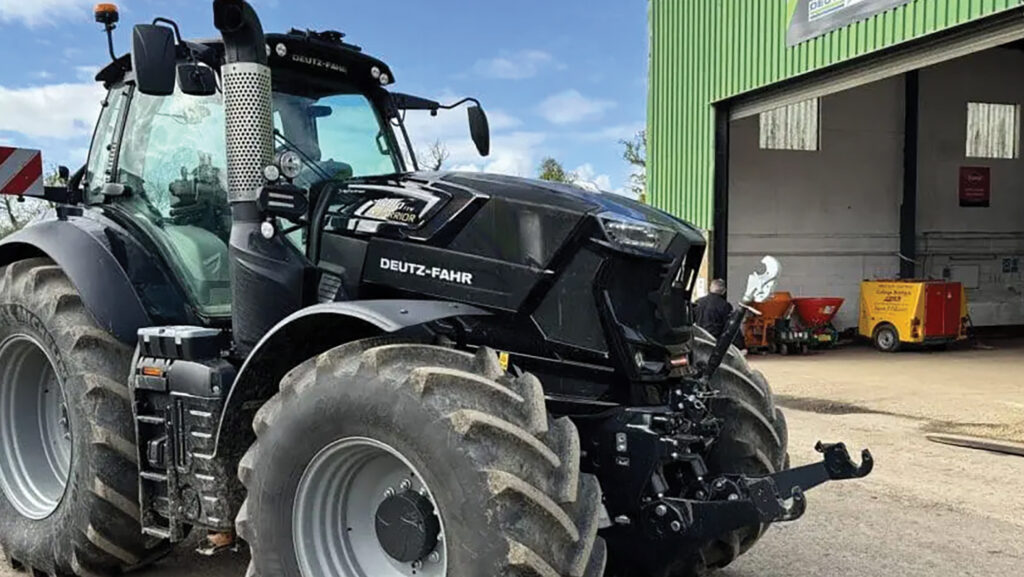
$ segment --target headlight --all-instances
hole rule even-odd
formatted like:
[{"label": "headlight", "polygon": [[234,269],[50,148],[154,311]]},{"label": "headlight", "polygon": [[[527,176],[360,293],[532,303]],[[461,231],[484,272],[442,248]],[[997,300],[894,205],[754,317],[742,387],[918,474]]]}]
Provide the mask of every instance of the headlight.
[{"label": "headlight", "polygon": [[674,230],[659,227],[643,221],[624,218],[617,215],[609,216],[601,216],[601,221],[608,239],[624,247],[657,252],[663,252],[667,250],[669,245],[676,234]]},{"label": "headlight", "polygon": [[295,151],[285,151],[278,157],[278,165],[283,175],[290,180],[298,177],[302,169],[303,165],[301,157]]}]

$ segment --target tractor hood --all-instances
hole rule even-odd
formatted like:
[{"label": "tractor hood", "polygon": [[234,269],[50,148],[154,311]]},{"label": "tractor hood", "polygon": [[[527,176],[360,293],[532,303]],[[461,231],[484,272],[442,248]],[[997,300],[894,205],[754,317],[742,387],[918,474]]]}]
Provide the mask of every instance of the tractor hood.
[{"label": "tractor hood", "polygon": [[567,184],[496,174],[461,172],[443,173],[441,181],[464,187],[484,196],[503,199],[519,204],[541,206],[557,211],[564,211],[585,214],[601,214],[648,223],[677,230],[697,241],[702,239],[700,232],[689,224],[660,210],[615,193],[590,190]]},{"label": "tractor hood", "polygon": [[494,174],[459,172],[421,172],[408,174],[352,179],[339,189],[327,225],[327,232],[380,240],[387,239],[441,246],[455,252],[524,266],[534,270],[548,267],[559,252],[570,243],[596,238],[609,241],[618,246],[677,259],[693,249],[702,252],[706,242],[700,232],[688,224],[659,210],[617,194],[587,190],[570,185]]}]

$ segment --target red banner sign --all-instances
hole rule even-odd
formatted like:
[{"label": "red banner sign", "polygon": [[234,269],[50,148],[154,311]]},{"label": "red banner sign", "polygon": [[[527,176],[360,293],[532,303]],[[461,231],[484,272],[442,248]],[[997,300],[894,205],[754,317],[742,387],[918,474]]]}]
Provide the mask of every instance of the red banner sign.
[{"label": "red banner sign", "polygon": [[991,195],[991,169],[987,167],[961,167],[959,175],[959,199],[961,207],[989,207]]},{"label": "red banner sign", "polygon": [[43,166],[41,154],[39,150],[0,147],[0,194],[23,196],[44,197],[44,191]]}]

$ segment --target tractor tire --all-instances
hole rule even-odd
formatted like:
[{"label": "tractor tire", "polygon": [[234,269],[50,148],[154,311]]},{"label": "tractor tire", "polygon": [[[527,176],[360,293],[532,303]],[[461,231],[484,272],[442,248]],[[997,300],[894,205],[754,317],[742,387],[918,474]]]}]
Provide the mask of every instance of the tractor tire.
[{"label": "tractor tire", "polygon": [[[751,368],[747,361],[736,347],[730,347],[729,353],[711,383],[721,395],[710,404],[711,411],[723,421],[722,433],[704,458],[712,477],[717,474],[745,474],[757,476],[770,474],[789,468],[787,423],[781,409],[775,406],[772,390],[763,374]],[[767,530],[768,525],[754,525],[722,535],[688,549],[673,542],[670,546],[644,542],[635,536],[628,537],[617,529],[612,529],[620,538],[605,537],[608,542],[610,575],[614,577],[692,577],[725,567],[751,548]],[[695,360],[705,363],[714,347],[715,338],[696,326],[693,347]],[[651,555],[658,549],[660,554]]]},{"label": "tractor tire", "polygon": [[369,339],[337,347],[297,367],[282,379],[279,393],[264,405],[253,420],[257,439],[240,463],[239,476],[249,492],[237,519],[238,533],[253,549],[249,576],[276,577],[372,575],[376,577],[474,577],[493,575],[601,577],[607,552],[598,532],[601,493],[597,478],[580,472],[580,442],[572,420],[548,418],[540,382],[530,374],[514,377],[504,372],[493,350],[480,349],[475,355],[450,348],[386,339]]},{"label": "tractor tire", "polygon": [[118,573],[146,565],[169,552],[169,544],[142,536],[138,498],[138,473],[133,416],[127,379],[133,351],[96,325],[65,273],[47,258],[20,261],[0,269],[0,492],[0,544],[11,566],[36,575],[75,575],[86,577]]}]

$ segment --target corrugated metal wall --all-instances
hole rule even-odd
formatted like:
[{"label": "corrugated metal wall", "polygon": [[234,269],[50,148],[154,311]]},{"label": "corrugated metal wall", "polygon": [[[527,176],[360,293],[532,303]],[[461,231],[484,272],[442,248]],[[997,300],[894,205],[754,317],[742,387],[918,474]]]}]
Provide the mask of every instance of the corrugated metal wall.
[{"label": "corrugated metal wall", "polygon": [[714,116],[711,103],[861,55],[1020,5],[1024,0],[917,0],[791,48],[786,46],[787,0],[649,0],[651,45],[648,124],[649,144],[649,198],[654,205],[705,228],[711,228],[713,208]]}]

